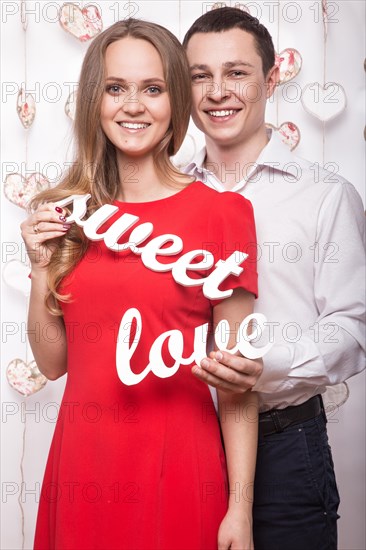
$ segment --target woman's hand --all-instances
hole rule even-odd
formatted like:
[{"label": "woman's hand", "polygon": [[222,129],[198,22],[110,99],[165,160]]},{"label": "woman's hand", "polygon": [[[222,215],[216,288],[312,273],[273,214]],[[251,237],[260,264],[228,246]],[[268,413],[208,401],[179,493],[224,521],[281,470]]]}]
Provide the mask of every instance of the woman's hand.
[{"label": "woman's hand", "polygon": [[57,245],[53,242],[48,242],[61,237],[67,232],[71,225],[66,223],[66,211],[52,203],[46,203],[38,206],[37,210],[28,217],[21,225],[21,234],[26,246],[27,252],[31,263],[32,269],[37,269],[44,270],[48,265],[54,250]]},{"label": "woman's hand", "polygon": [[230,510],[230,507],[220,526],[218,536],[218,550],[254,550],[252,531],[252,521],[251,514],[247,514],[239,510]]}]

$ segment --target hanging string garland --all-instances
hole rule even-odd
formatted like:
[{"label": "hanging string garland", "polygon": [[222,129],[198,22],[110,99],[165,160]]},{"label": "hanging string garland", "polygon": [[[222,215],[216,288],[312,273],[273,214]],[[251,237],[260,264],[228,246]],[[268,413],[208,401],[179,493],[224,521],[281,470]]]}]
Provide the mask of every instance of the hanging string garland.
[{"label": "hanging string garland", "polygon": [[103,24],[101,15],[97,6],[92,4],[89,4],[81,8],[76,4],[67,1],[60,9],[59,16],[59,21],[62,28],[80,41],[83,42],[90,40],[100,33],[103,29]]},{"label": "hanging string garland", "polygon": [[[278,86],[282,85],[294,79],[300,72],[302,65],[302,55],[294,48],[287,48],[275,55],[275,64],[279,69],[279,79]],[[286,121],[280,124],[279,121],[279,95],[277,89],[276,102],[276,124],[266,123],[266,127],[270,129],[278,135],[283,143],[290,148],[291,151],[297,147],[301,138],[300,128],[293,121]],[[277,10],[277,41],[276,50],[279,51],[280,35],[280,9],[278,3]]]},{"label": "hanging string garland", "polygon": [[324,163],[325,133],[325,123],[340,115],[345,109],[347,104],[345,90],[339,83],[333,82],[327,82],[327,49],[328,27],[328,9],[327,0],[322,0],[323,34],[323,83],[311,82],[304,87],[301,98],[301,102],[304,109],[310,114],[323,122],[323,165]]}]

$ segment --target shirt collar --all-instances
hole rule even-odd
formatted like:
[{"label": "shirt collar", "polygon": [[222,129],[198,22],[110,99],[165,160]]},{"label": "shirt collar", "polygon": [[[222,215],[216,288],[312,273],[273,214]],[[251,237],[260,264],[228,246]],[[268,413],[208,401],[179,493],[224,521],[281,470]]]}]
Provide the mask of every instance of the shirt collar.
[{"label": "shirt collar", "polygon": [[[273,170],[292,175],[298,178],[298,172],[299,158],[294,155],[286,144],[284,144],[278,135],[270,129],[267,129],[267,133],[269,140],[267,144],[262,150],[256,162],[257,166],[266,166]],[[204,146],[195,156],[191,162],[184,168],[184,172],[191,174],[195,173],[202,176],[208,173],[209,171],[203,167],[204,162],[206,155],[206,147]]]}]

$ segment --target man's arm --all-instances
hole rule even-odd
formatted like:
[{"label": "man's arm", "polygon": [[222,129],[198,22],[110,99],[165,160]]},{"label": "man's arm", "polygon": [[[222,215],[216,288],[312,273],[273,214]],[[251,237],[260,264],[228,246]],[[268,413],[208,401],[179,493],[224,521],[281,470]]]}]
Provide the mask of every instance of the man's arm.
[{"label": "man's arm", "polygon": [[[298,342],[287,342],[275,343],[263,359],[264,364],[263,373],[260,360],[252,361],[225,353],[219,363],[208,358],[202,361],[201,368],[195,367],[194,374],[210,385],[229,391],[240,392],[252,387],[257,391],[270,394],[299,386],[315,389],[320,386],[337,384],[362,371],[365,367],[365,269],[364,265],[365,243],[365,225],[362,201],[352,185],[346,182],[332,188],[319,214],[317,241],[323,254],[314,263],[314,298],[319,313],[311,328],[303,332]],[[334,243],[337,251],[335,255],[330,255],[329,243]]]}]

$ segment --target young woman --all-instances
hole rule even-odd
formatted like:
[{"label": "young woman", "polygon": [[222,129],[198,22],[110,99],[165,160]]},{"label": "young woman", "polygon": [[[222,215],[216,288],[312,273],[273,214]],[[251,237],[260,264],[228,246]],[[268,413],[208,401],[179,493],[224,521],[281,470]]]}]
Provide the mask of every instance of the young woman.
[{"label": "young woman", "polygon": [[[216,192],[178,172],[168,159],[179,149],[188,126],[190,107],[190,76],[183,49],[173,35],[161,26],[132,19],[114,24],[95,39],[88,50],[81,70],[75,125],[77,152],[74,166],[57,187],[36,197],[31,214],[21,227],[30,259],[32,286],[29,315],[29,329],[37,322],[41,328],[51,323],[59,338],[37,340],[30,331],[30,341],[39,369],[51,380],[67,374],[67,382],[49,455],[41,494],[34,546],[36,550],[205,549],[251,548],[251,500],[256,450],[255,394],[234,395],[218,391],[220,417],[225,453],[221,444],[220,429],[208,387],[192,375],[194,348],[201,347],[205,324],[229,320],[229,346],[233,346],[238,325],[251,311],[256,288],[256,273],[252,262],[240,269],[228,269],[225,278],[216,276],[229,256],[256,240],[251,204],[237,194]],[[67,210],[65,197],[87,195],[85,218]],[[90,230],[90,224],[105,208],[110,212]],[[106,232],[113,229],[116,239],[112,243]],[[233,289],[232,295],[223,299],[222,292]]]}]

